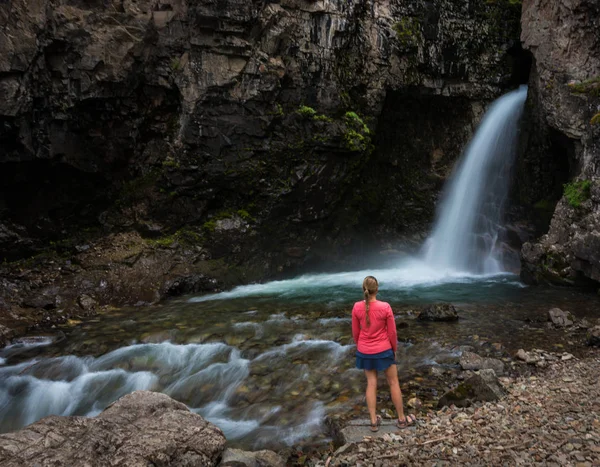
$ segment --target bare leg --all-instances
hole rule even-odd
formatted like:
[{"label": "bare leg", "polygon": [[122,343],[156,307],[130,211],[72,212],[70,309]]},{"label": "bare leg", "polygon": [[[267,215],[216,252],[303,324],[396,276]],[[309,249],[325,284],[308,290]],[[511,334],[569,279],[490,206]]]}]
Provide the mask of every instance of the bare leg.
[{"label": "bare leg", "polygon": [[396,409],[399,420],[404,420],[405,418],[403,407],[403,402],[402,395],[399,383],[398,376],[397,366],[393,364],[385,370],[385,374],[389,385],[392,401]]},{"label": "bare leg", "polygon": [[371,424],[377,424],[376,405],[377,378],[377,370],[364,370],[367,380],[366,399],[367,405],[369,412]]}]

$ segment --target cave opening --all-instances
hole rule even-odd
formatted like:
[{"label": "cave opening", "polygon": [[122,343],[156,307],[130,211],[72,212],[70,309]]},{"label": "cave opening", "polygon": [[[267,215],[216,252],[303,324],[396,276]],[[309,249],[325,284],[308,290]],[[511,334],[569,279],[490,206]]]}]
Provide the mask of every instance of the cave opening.
[{"label": "cave opening", "polygon": [[83,172],[70,165],[46,159],[3,163],[0,172],[0,224],[5,224],[6,230],[0,238],[0,258],[12,261],[27,257],[46,249],[53,242],[57,243],[77,234],[80,229],[84,228],[88,231],[95,226],[99,227],[98,214],[109,206],[110,183],[99,174]]},{"label": "cave opening", "polygon": [[519,42],[518,42],[508,49],[507,54],[508,65],[511,71],[509,83],[512,88],[520,85],[524,85],[529,83],[530,76],[533,63],[533,57],[530,51],[524,50]]}]

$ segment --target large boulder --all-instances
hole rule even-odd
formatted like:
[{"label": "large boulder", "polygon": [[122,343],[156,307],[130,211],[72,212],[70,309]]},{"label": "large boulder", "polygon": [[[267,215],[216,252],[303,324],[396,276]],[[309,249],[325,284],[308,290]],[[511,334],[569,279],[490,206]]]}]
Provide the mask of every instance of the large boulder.
[{"label": "large boulder", "polygon": [[459,362],[461,366],[464,370],[479,370],[490,369],[494,371],[496,375],[500,376],[504,374],[504,364],[501,360],[492,358],[484,358],[472,352],[463,352]]},{"label": "large boulder", "polygon": [[554,308],[548,311],[548,318],[555,326],[560,327],[565,327],[572,326],[575,320],[573,316],[570,312],[562,310],[558,308]]},{"label": "large boulder", "polygon": [[477,401],[485,402],[499,400],[507,394],[500,384],[493,370],[488,369],[480,371],[453,389],[445,393],[438,402],[438,407],[448,406],[453,404],[458,407],[466,407]]},{"label": "large boulder", "polygon": [[94,418],[49,416],[17,432],[0,435],[0,466],[12,467],[52,465],[59,466],[102,466],[117,465],[125,467],[154,465],[171,466],[216,466],[223,452],[226,440],[221,430],[198,415],[190,412],[186,406],[163,394],[146,391],[136,391],[120,399]]},{"label": "large boulder", "polygon": [[418,316],[418,320],[431,321],[455,321],[459,319],[458,313],[453,305],[442,303],[430,305],[423,310]]}]

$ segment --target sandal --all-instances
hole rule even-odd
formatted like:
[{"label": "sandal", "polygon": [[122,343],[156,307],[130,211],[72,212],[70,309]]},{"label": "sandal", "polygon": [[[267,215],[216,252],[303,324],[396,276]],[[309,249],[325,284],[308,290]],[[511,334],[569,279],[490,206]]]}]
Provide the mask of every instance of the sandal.
[{"label": "sandal", "polygon": [[381,425],[382,420],[381,416],[377,415],[376,419],[376,423],[370,425],[370,429],[372,432],[376,432],[379,430],[379,426]]},{"label": "sandal", "polygon": [[396,426],[401,429],[406,428],[415,424],[416,422],[416,418],[413,414],[409,414],[404,417],[404,421],[399,419],[396,421]]}]

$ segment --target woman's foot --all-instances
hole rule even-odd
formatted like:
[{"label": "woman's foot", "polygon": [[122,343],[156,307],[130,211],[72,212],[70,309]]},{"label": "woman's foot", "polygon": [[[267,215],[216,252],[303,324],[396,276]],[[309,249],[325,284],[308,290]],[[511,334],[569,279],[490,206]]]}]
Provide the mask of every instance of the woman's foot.
[{"label": "woman's foot", "polygon": [[396,426],[401,429],[406,428],[415,424],[416,420],[416,416],[412,414],[408,414],[410,415],[407,415],[402,419],[399,418],[396,423]]},{"label": "woman's foot", "polygon": [[381,416],[377,415],[375,423],[371,423],[370,428],[371,431],[373,432],[377,432],[379,429],[379,425],[380,425],[382,420]]}]

